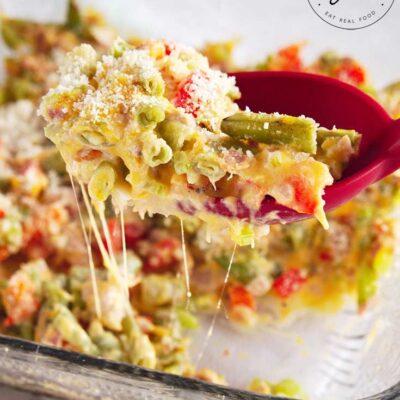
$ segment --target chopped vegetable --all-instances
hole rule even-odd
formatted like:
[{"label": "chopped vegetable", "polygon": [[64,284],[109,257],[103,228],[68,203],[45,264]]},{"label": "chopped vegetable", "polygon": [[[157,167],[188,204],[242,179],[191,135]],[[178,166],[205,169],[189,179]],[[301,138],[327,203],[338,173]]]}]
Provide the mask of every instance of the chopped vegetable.
[{"label": "chopped vegetable", "polygon": [[278,277],[274,280],[273,287],[276,292],[278,296],[284,299],[289,297],[301,289],[302,285],[306,282],[306,278],[302,274],[300,270],[296,268],[292,268],[284,272]]}]

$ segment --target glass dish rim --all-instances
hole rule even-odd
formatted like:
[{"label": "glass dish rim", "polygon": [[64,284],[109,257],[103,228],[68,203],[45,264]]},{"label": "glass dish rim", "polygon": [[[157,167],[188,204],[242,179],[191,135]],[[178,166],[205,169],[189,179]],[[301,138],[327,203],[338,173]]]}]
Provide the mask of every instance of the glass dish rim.
[{"label": "glass dish rim", "polygon": [[[165,385],[171,387],[185,390],[186,389],[200,393],[206,393],[210,395],[221,396],[234,400],[279,400],[284,398],[273,396],[256,394],[245,390],[205,382],[197,379],[175,375],[126,363],[113,361],[98,357],[91,356],[86,354],[46,345],[41,344],[31,341],[0,334],[0,347],[9,348],[23,353],[34,354],[76,365],[94,370],[99,370],[114,374],[119,374],[126,378],[137,378],[160,382]],[[399,398],[400,394],[400,381],[381,392],[370,396],[355,400],[395,400]],[[24,391],[30,391],[22,387],[16,387]]]}]

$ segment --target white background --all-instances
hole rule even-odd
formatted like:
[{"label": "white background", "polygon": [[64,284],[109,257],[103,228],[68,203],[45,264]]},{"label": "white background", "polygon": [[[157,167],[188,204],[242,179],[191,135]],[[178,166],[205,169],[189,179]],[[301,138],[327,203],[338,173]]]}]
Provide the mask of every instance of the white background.
[{"label": "white background", "polygon": [[[307,0],[122,0],[78,0],[83,7],[91,6],[103,12],[109,22],[123,34],[134,34],[153,37],[165,37],[199,47],[204,41],[228,39],[234,37],[241,39],[236,55],[239,63],[243,65],[250,64],[263,59],[267,53],[287,44],[301,40],[307,40],[309,44],[304,53],[306,59],[310,60],[322,51],[328,49],[335,49],[341,53],[355,56],[367,67],[371,74],[372,81],[379,87],[400,78],[400,0],[396,0],[390,12],[380,21],[370,27],[356,31],[343,30],[330,26],[314,14]],[[25,10],[26,15],[40,19],[50,16],[61,18],[63,13],[63,0],[0,0],[0,10],[7,11],[18,6]],[[353,7],[364,0],[343,0]]]}]

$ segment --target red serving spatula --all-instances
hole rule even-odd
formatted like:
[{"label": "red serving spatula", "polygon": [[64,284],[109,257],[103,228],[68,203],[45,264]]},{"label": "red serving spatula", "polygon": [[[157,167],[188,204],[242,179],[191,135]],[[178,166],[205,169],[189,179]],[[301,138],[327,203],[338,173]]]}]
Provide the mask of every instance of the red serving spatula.
[{"label": "red serving spatula", "polygon": [[[361,146],[358,156],[352,160],[341,180],[326,188],[324,198],[326,202],[325,211],[331,210],[352,198],[369,185],[392,173],[400,167],[400,120],[393,120],[382,107],[371,97],[353,86],[331,78],[313,74],[296,72],[256,71],[254,72],[243,72],[234,74],[242,95],[239,103],[241,110],[247,106],[254,112],[280,113],[296,116],[303,115],[314,118],[322,127],[329,128],[335,126],[345,129],[354,129],[362,134]],[[256,223],[264,223],[268,224],[297,221],[311,216],[306,214],[300,214],[278,204],[272,198],[266,197],[256,214],[251,219]],[[238,201],[238,211],[233,213],[231,207],[226,206],[223,199],[210,199],[207,206],[208,210],[224,216],[248,220],[251,213],[242,203]]]}]

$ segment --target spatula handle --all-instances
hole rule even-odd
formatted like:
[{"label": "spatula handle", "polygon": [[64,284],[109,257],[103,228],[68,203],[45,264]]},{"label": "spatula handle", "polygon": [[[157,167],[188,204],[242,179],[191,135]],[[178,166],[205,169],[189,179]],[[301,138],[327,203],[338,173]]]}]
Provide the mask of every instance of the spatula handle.
[{"label": "spatula handle", "polygon": [[391,174],[400,168],[400,119],[396,119],[398,120],[393,120],[387,134],[389,141],[384,159],[381,161],[380,176],[375,180],[379,180]]},{"label": "spatula handle", "polygon": [[400,168],[400,119],[398,119],[393,121],[391,130],[390,134],[392,138],[392,142],[393,144],[389,147],[388,152],[388,156],[396,160],[398,165],[397,168]]}]

